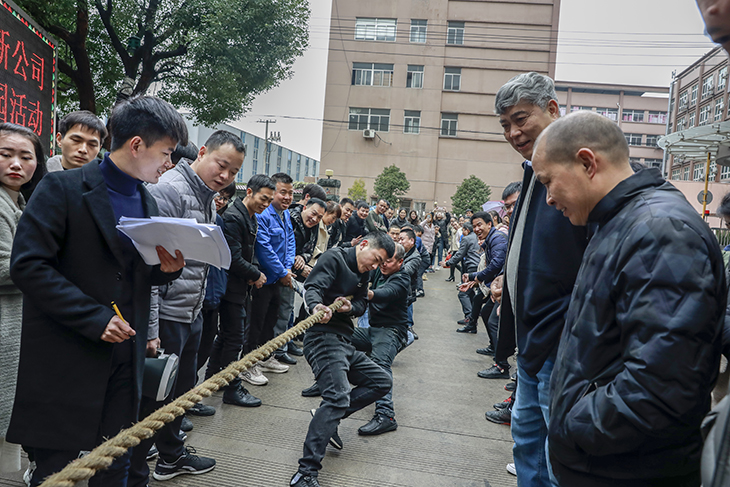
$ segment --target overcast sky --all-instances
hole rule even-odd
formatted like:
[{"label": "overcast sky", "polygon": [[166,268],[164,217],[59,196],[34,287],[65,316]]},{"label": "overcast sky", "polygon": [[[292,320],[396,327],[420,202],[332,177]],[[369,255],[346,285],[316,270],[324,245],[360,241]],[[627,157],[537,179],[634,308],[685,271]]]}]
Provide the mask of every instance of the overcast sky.
[{"label": "overcast sky", "polygon": [[[712,48],[713,44],[702,34],[704,27],[694,0],[562,0],[561,9],[556,78],[563,81],[601,82],[658,86],[669,86],[672,71],[680,71]],[[278,121],[269,130],[280,132],[282,145],[319,160],[321,140],[331,0],[310,0],[312,13],[310,24],[310,49],[294,64],[294,78],[282,82],[280,86],[257,98],[247,116],[232,124],[244,130],[264,138],[264,124],[256,123],[259,119],[274,118]]]}]

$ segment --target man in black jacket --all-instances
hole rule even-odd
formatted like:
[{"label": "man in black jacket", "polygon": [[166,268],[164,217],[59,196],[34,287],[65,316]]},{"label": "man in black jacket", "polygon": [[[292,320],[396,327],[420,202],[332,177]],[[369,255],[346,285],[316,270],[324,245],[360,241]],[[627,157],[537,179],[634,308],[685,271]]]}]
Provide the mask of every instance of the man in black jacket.
[{"label": "man in black jacket", "polygon": [[[238,359],[243,347],[243,333],[246,316],[246,308],[249,303],[249,292],[250,286],[260,287],[266,283],[266,277],[254,263],[254,252],[258,223],[255,215],[263,212],[271,204],[276,186],[267,175],[259,174],[252,177],[247,183],[246,196],[242,199],[238,198],[226,211],[223,216],[225,224],[224,233],[231,252],[231,265],[229,269],[226,291],[221,300],[220,311],[220,327],[214,343],[205,377],[211,377],[232,362]],[[241,384],[241,379],[237,377],[226,388],[223,397],[224,403],[248,407],[261,406],[261,401],[250,394]]]},{"label": "man in black jacket", "polygon": [[[402,268],[405,252],[404,246],[396,244],[395,254],[372,273],[370,281],[372,287],[368,291],[369,328],[356,328],[351,341],[356,349],[365,352],[375,363],[379,365],[392,377],[391,365],[396,355],[406,346],[408,327],[408,297],[410,293],[411,278]],[[375,413],[370,422],[358,429],[360,435],[377,435],[397,429],[397,423],[394,417],[394,408],[391,389],[384,397],[376,401]]]},{"label": "man in black jacket", "polygon": [[[129,239],[115,228],[120,217],[147,217],[158,215],[157,204],[142,182],[157,183],[177,144],[186,144],[188,135],[184,121],[170,104],[154,97],[135,97],[117,106],[111,116],[111,150],[101,162],[93,161],[76,170],[53,172],[44,177],[35,191],[44,196],[32,198],[18,224],[9,275],[25,296],[17,388],[12,415],[6,439],[32,450],[37,466],[30,483],[34,487],[78,457],[81,450],[89,450],[136,421],[141,397],[144,361],[146,357],[151,285],[164,285],[178,277],[185,263],[179,250],[174,258],[159,246],[160,266],[146,265]],[[126,486],[130,455],[129,451],[90,479],[89,486]],[[125,321],[116,315],[111,302],[116,302]]]},{"label": "man in black jacket", "polygon": [[[452,255],[450,259],[440,263],[445,268],[461,264],[462,274],[476,272],[480,258],[480,254],[479,243],[473,227],[470,222],[465,222],[462,227],[463,234],[458,251]],[[475,294],[473,286],[458,291],[458,298],[461,304],[464,320],[459,324],[464,324],[463,328],[457,330],[457,332],[465,332],[476,333],[476,321],[471,324],[472,304]]]},{"label": "man in black jacket", "polygon": [[404,247],[405,251],[404,261],[402,267],[403,271],[410,277],[410,291],[408,297],[408,332],[413,335],[412,339],[417,339],[417,336],[413,330],[413,304],[416,300],[416,296],[419,274],[421,270],[422,258],[420,253],[416,246],[416,236],[412,228],[408,226],[404,226],[399,235],[399,243]]},{"label": "man in black jacket", "polygon": [[525,158],[522,191],[510,222],[509,250],[505,265],[504,289],[500,277],[493,281],[493,294],[503,293],[500,311],[500,336],[497,347],[510,347],[510,340],[502,338],[502,331],[515,330],[519,353],[517,360],[518,389],[512,412],[511,430],[515,443],[513,454],[517,473],[521,486],[547,487],[556,485],[547,461],[546,446],[550,378],[573,286],[587,241],[587,233],[585,227],[574,227],[545,203],[546,188],[534,177],[531,162],[534,144],[541,132],[561,115],[553,81],[546,76],[533,72],[518,75],[501,87],[495,99],[495,107],[507,141]]},{"label": "man in black jacket", "polygon": [[680,192],[662,178],[657,169],[646,169],[634,174],[629,164],[629,150],[623,132],[611,121],[593,113],[581,112],[566,117],[546,130],[537,143],[534,159],[535,175],[547,188],[547,200],[575,225],[591,225],[595,232],[586,250],[569,307],[551,384],[549,447],[553,470],[561,486],[700,486],[701,423],[711,404],[710,394],[718,374],[726,295],[723,259],[716,237]]},{"label": "man in black jacket", "polygon": [[[352,318],[363,314],[367,303],[369,273],[393,255],[395,248],[393,241],[385,232],[371,232],[355,247],[330,249],[323,254],[305,282],[304,302],[307,310],[312,314],[321,311],[325,312],[324,318],[305,333],[304,344],[305,356],[313,371],[322,395],[321,406],[313,412],[297,474],[292,477],[290,485],[298,487],[320,487],[317,478],[328,442],[339,450],[343,446],[336,430],[340,421],[385,395],[392,387],[392,379],[382,368],[374,363],[363,353],[355,350],[351,340],[354,330]],[[327,307],[336,301],[343,301],[343,305],[335,314]]]}]

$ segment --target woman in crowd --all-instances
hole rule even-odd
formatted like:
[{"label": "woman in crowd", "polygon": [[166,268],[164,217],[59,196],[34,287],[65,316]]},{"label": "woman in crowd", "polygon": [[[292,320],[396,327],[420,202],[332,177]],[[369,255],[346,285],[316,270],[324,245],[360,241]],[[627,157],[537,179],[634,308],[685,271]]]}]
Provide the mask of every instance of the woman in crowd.
[{"label": "woman in crowd", "polygon": [[395,225],[399,228],[403,228],[405,226],[409,224],[407,217],[407,211],[405,208],[401,208],[398,213],[397,217],[391,220],[390,224],[391,226]]},{"label": "woman in crowd", "polygon": [[411,210],[409,214],[408,222],[411,226],[418,225],[419,223],[419,219],[418,214],[416,210]]},{"label": "woman in crowd", "polygon": [[508,236],[509,228],[508,230],[508,225],[504,223],[502,219],[499,215],[497,211],[491,210],[488,212],[492,219],[493,227]]},{"label": "woman in crowd", "polygon": [[[460,244],[460,238],[462,235],[462,226],[456,219],[452,219],[448,227],[448,242],[449,246],[447,250],[449,257],[458,251]],[[450,276],[445,280],[448,282],[455,282],[455,270],[459,266],[458,262],[455,266],[450,266]]]},{"label": "woman in crowd", "polygon": [[3,122],[0,126],[0,337],[0,360],[2,364],[0,368],[0,451],[0,471],[16,471],[20,469],[20,446],[11,444],[4,441],[13,407],[19,359],[22,315],[22,295],[10,278],[10,257],[17,224],[26,205],[24,194],[30,194],[45,172],[45,159],[41,142],[37,135],[27,128]]},{"label": "woman in crowd", "polygon": [[437,236],[437,227],[433,221],[433,213],[427,213],[425,219],[420,225],[423,229],[423,233],[421,237],[423,246],[424,246],[430,257],[429,263],[429,267],[426,272],[434,272],[433,266],[434,250],[434,246]]},{"label": "woman in crowd", "polygon": [[225,211],[228,207],[229,202],[235,198],[236,192],[236,183],[234,182],[228,186],[220,191],[214,198],[217,213],[222,216]]}]

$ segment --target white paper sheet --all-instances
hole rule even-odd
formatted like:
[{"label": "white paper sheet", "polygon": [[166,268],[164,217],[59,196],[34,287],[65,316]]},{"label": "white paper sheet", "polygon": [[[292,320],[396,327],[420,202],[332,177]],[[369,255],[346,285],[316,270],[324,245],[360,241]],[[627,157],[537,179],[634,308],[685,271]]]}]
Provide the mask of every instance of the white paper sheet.
[{"label": "white paper sheet", "polygon": [[218,268],[229,269],[231,261],[231,253],[220,227],[214,224],[201,224],[193,219],[171,218],[167,217],[133,218],[121,217],[117,229],[129,237],[147,265],[156,265],[160,263],[156,250],[156,246],[163,246],[171,255],[175,256],[175,250],[180,250],[185,260],[193,260],[207,263]]}]

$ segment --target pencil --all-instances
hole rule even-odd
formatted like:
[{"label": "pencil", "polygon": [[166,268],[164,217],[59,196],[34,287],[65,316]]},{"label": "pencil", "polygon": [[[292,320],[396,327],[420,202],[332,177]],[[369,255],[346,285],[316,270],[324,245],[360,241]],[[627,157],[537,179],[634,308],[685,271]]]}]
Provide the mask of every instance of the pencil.
[{"label": "pencil", "polygon": [[127,323],[125,319],[123,317],[118,307],[115,303],[116,302],[112,301],[111,305],[116,314],[120,319],[126,323]]}]

